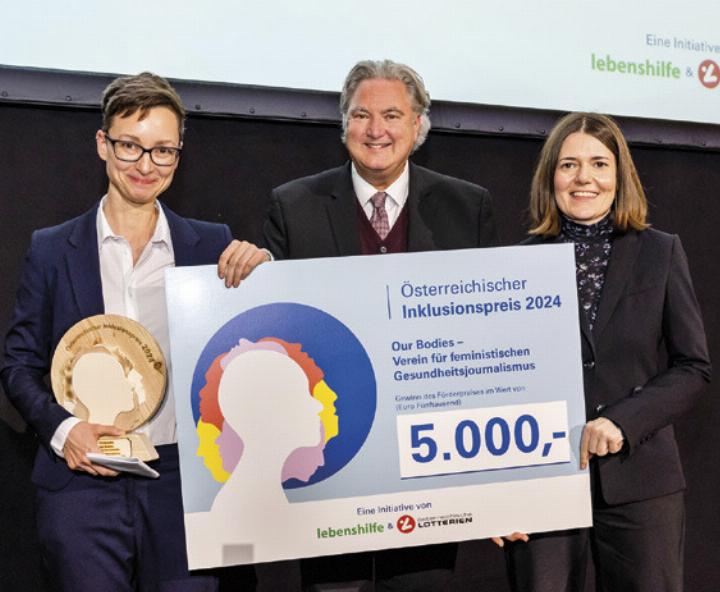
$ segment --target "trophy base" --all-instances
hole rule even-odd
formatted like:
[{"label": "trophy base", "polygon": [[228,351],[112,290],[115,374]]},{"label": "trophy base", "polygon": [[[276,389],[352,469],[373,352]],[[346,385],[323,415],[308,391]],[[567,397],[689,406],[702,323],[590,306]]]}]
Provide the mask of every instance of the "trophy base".
[{"label": "trophy base", "polygon": [[133,433],[118,437],[104,436],[98,439],[98,446],[100,453],[108,456],[112,456],[130,458],[136,458],[143,461],[151,461],[159,458],[157,451],[145,434]]}]

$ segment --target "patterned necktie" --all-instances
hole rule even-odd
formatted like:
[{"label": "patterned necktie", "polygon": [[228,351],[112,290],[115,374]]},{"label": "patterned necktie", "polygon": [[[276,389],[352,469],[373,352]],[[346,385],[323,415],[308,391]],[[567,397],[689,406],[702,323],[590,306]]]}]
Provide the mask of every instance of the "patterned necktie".
[{"label": "patterned necktie", "polygon": [[390,232],[390,227],[387,212],[385,208],[385,202],[387,194],[384,192],[378,192],[371,197],[371,201],[373,205],[373,213],[370,221],[371,225],[381,240],[384,240]]}]

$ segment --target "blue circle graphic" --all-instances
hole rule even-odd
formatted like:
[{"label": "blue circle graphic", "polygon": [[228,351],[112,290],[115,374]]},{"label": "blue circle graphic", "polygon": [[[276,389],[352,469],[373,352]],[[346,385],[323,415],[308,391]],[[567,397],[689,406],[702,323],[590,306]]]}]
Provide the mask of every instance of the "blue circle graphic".
[{"label": "blue circle graphic", "polygon": [[294,303],[273,303],[256,307],[239,314],[222,326],[210,339],[200,355],[193,374],[191,400],[193,416],[196,424],[200,418],[200,391],[205,384],[205,374],[214,360],[237,345],[241,338],[256,342],[262,338],[275,337],[290,343],[298,343],[324,373],[324,381],[337,395],[335,405],[339,426],[339,434],[328,441],[324,451],[325,464],[317,469],[307,483],[291,478],[282,484],[287,489],[302,487],[324,480],[343,468],[355,455],[365,442],[373,422],[376,408],[376,382],[371,362],[363,346],[354,334],[341,322],[325,312],[310,306]]}]

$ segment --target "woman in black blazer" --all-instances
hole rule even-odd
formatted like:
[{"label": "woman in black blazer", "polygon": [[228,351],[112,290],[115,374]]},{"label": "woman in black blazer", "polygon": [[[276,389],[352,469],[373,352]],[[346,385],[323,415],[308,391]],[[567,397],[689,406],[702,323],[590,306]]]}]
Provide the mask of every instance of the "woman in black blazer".
[{"label": "woman in black blazer", "polygon": [[593,500],[593,528],[533,535],[508,546],[508,563],[513,590],[540,592],[583,591],[588,554],[594,558],[597,591],[681,591],[683,587],[684,480],[672,423],[695,403],[711,373],[704,329],[680,238],[652,229],[646,224],[647,202],[626,142],[617,125],[608,117],[599,114],[575,113],[562,118],[550,134],[542,150],[532,185],[530,207],[532,223],[528,244],[574,242],[575,248],[587,422],[581,439],[580,464],[590,468]]}]

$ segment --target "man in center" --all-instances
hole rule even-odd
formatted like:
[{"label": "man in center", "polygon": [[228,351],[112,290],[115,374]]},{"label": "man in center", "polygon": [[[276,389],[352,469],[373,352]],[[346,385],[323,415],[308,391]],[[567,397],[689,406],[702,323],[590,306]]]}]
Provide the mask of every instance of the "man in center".
[{"label": "man in center", "polygon": [[[277,259],[293,259],[457,249],[494,246],[497,240],[489,193],[482,187],[417,166],[408,159],[424,142],[430,128],[429,110],[430,99],[421,78],[411,67],[388,60],[372,61],[358,62],[347,75],[341,94],[342,136],[351,160],[344,165],[287,183],[273,190],[269,215],[264,228],[266,246]],[[317,583],[362,581],[375,582],[375,591],[440,592],[451,579],[457,548],[454,543],[307,560],[302,561],[303,584],[307,590]]]}]

